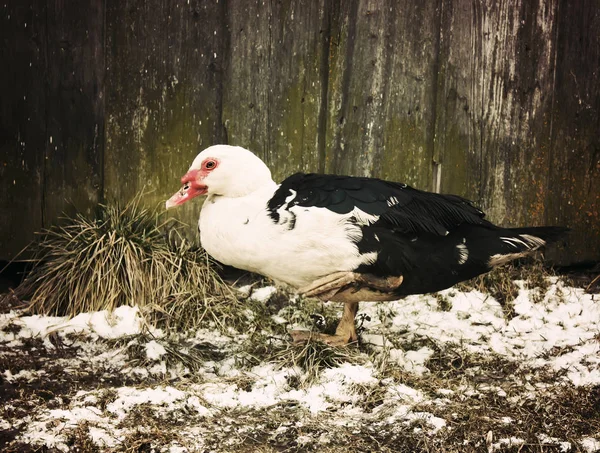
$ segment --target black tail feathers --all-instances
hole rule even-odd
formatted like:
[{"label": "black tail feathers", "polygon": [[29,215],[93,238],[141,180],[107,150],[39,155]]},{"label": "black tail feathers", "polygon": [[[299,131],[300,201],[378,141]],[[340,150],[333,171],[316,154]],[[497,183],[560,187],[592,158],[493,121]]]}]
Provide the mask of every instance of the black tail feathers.
[{"label": "black tail feathers", "polygon": [[550,243],[556,242],[565,236],[569,229],[562,227],[526,227],[522,228],[516,228],[504,229],[499,231],[498,242],[495,242],[494,249],[489,256],[488,266],[492,267],[526,256]]},{"label": "black tail feathers", "polygon": [[543,227],[532,227],[516,228],[512,228],[508,230],[513,234],[518,235],[524,235],[528,236],[535,237],[542,239],[545,243],[544,245],[551,243],[556,242],[564,238],[570,230],[570,228],[565,227],[545,226]]}]

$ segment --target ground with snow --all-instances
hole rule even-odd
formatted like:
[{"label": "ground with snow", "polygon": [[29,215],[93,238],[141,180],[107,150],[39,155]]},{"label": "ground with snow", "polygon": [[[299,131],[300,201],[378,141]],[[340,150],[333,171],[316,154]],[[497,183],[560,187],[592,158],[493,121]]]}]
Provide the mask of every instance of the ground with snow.
[{"label": "ground with snow", "polygon": [[[28,315],[6,297],[0,311],[0,450],[6,451],[158,451],[170,452],[373,451],[425,451],[464,452],[529,451],[594,452],[600,449],[600,296],[570,287],[554,276],[544,293],[521,282],[510,318],[492,297],[476,291],[447,290],[434,295],[412,296],[397,302],[360,305],[359,321],[362,331],[360,347],[350,347],[317,372],[301,361],[303,345],[291,349],[285,336],[267,332],[221,332],[210,328],[174,338],[146,326],[135,307],[121,307],[113,313],[84,313],[72,319]],[[272,310],[273,321],[286,328],[311,327],[299,312],[300,300],[292,298],[285,306]],[[242,288],[240,292],[266,305],[279,293],[274,287]],[[325,304],[321,310],[328,313],[337,306]]]}]

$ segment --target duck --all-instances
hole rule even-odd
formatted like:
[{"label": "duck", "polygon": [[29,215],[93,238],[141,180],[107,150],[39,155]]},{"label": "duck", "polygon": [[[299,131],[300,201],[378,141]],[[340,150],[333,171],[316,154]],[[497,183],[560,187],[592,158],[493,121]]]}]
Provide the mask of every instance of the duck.
[{"label": "duck", "polygon": [[226,265],[262,275],[293,288],[301,295],[342,303],[344,307],[341,319],[333,336],[298,330],[289,332],[294,341],[305,341],[314,337],[330,345],[338,346],[358,342],[355,319],[360,303],[398,300],[409,295],[437,292],[485,273],[502,264],[524,257],[561,238],[568,228],[551,226],[508,228],[500,227],[485,219],[485,213],[469,200],[458,195],[434,193],[414,188],[406,184],[376,178],[314,173],[295,173],[278,184],[272,178],[270,169],[257,155],[242,147],[221,144],[208,147],[198,154],[181,180],[182,187],[165,203],[167,209],[179,206],[197,197],[205,196],[198,223],[201,245],[215,260]]}]

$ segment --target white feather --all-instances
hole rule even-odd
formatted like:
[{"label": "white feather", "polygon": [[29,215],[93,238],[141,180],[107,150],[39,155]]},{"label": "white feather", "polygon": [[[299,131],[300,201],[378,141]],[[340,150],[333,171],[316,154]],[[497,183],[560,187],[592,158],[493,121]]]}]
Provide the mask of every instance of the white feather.
[{"label": "white feather", "polygon": [[358,224],[368,226],[378,221],[380,216],[376,215],[369,214],[363,211],[357,207],[356,207],[351,211],[350,215],[354,217]]},{"label": "white feather", "polygon": [[359,265],[373,263],[377,258],[377,253],[360,254],[354,242],[361,239],[362,233],[359,227],[348,222],[349,218],[355,216],[355,212],[344,215],[337,214],[325,208],[293,206],[290,210],[296,217],[294,228],[290,229],[285,225],[275,224],[266,211],[267,201],[271,198],[277,187],[272,181],[262,188],[244,197],[234,197],[210,196],[203,206],[199,223],[202,245],[210,255],[222,263],[262,274],[279,281],[298,287],[308,285],[318,278],[333,272],[355,270]]},{"label": "white feather", "polygon": [[526,234],[522,234],[517,237],[499,237],[502,241],[519,250],[525,249],[528,250],[534,250],[545,245],[546,241],[538,237],[531,235]]},{"label": "white feather", "polygon": [[488,263],[489,266],[492,267],[504,264],[510,261],[526,256],[528,254],[525,252],[519,252],[521,253],[498,254],[493,255],[489,258]]},{"label": "white feather", "polygon": [[398,200],[394,195],[387,200],[387,205],[390,207],[392,207],[398,204],[399,202]]},{"label": "white feather", "polygon": [[469,255],[469,251],[464,243],[461,243],[456,246],[458,253],[458,263],[462,265],[463,264],[465,264],[468,259]]},{"label": "white feather", "polygon": [[536,249],[545,245],[546,241],[536,236],[525,234],[520,235],[520,237],[524,239],[531,248]]},{"label": "white feather", "polygon": [[280,221],[277,223],[284,225],[289,225],[293,221],[295,216],[288,209],[289,203],[297,196],[297,192],[291,189],[290,190],[290,195],[285,199],[284,203],[277,211],[280,217]]},{"label": "white feather", "polygon": [[513,237],[500,237],[501,240],[507,244],[515,248],[516,249],[520,249],[523,247],[528,248],[526,243],[523,241],[517,238]]}]

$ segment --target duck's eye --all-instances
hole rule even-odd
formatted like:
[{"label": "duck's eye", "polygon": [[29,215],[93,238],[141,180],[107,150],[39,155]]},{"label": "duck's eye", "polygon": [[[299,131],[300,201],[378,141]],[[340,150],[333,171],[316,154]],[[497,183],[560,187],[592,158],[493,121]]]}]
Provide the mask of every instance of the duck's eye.
[{"label": "duck's eye", "polygon": [[205,168],[210,170],[216,167],[216,162],[212,160],[205,162]]}]

